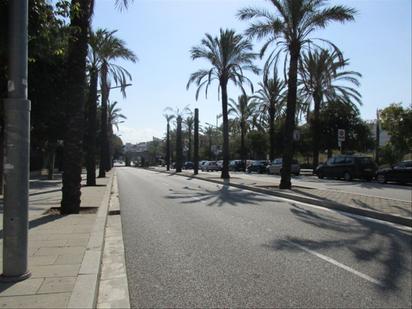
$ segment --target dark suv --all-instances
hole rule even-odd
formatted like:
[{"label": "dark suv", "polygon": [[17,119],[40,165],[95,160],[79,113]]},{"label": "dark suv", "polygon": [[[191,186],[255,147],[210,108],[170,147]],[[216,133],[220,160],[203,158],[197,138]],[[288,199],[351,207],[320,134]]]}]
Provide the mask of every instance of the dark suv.
[{"label": "dark suv", "polygon": [[268,162],[264,160],[254,160],[256,161],[252,161],[252,162],[247,168],[247,172],[250,173],[255,172],[260,173],[264,173],[266,172],[266,168],[268,164]]},{"label": "dark suv", "polygon": [[229,162],[229,170],[232,171],[243,171],[245,170],[245,166],[244,161],[240,160],[233,160]]},{"label": "dark suv", "polygon": [[349,181],[353,178],[362,178],[368,180],[370,180],[374,178],[377,168],[375,163],[372,158],[367,156],[353,155],[340,155],[328,159],[325,163],[320,165],[316,168],[315,173],[321,179],[326,177],[342,179]]}]

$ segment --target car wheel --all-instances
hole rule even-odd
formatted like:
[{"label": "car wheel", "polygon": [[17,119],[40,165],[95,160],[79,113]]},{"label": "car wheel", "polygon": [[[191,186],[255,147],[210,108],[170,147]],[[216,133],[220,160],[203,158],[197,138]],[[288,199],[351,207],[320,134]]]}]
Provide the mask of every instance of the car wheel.
[{"label": "car wheel", "polygon": [[376,178],[378,182],[378,183],[385,184],[386,182],[386,176],[383,174],[378,174]]},{"label": "car wheel", "polygon": [[350,181],[352,180],[352,176],[349,172],[345,172],[343,175],[344,180],[346,181]]}]

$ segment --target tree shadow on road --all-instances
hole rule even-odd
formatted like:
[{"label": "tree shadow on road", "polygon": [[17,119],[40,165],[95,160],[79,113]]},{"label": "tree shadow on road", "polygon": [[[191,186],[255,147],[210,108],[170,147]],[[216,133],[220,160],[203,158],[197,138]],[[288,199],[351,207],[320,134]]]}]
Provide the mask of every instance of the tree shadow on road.
[{"label": "tree shadow on road", "polygon": [[216,183],[216,189],[208,189],[200,185],[194,186],[185,186],[180,190],[169,189],[170,194],[164,197],[168,199],[179,200],[181,204],[196,204],[200,205],[221,207],[227,205],[233,206],[248,205],[258,205],[259,203],[267,201],[272,202],[276,202],[276,199],[252,192],[234,188],[226,184],[221,185]]},{"label": "tree shadow on road", "polygon": [[348,250],[356,261],[361,265],[367,266],[367,263],[377,263],[382,271],[378,279],[384,284],[377,287],[385,293],[400,291],[400,279],[405,275],[410,275],[412,268],[411,262],[412,244],[412,234],[377,222],[367,221],[360,218],[345,216],[345,219],[325,213],[317,212],[299,206],[293,203],[293,207],[291,211],[301,222],[330,232],[335,236],[324,239],[315,239],[294,237],[290,236],[280,240],[273,241],[268,247],[275,250],[302,251],[297,245],[305,247],[311,250],[327,254],[328,250]]}]

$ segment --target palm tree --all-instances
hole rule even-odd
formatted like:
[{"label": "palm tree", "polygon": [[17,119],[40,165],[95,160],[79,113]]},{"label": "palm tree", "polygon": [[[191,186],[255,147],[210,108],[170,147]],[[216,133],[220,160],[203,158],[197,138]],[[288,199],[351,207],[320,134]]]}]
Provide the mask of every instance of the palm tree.
[{"label": "palm tree", "polygon": [[118,132],[119,130],[119,124],[124,123],[124,120],[128,118],[122,114],[121,113],[121,108],[115,106],[119,103],[115,101],[111,104],[109,100],[108,102],[108,125],[109,145],[110,163],[112,167],[113,157],[113,128],[114,126]]},{"label": "palm tree", "polygon": [[241,160],[245,162],[246,158],[245,147],[245,136],[249,128],[253,125],[254,119],[256,113],[257,103],[251,100],[253,98],[244,94],[239,96],[237,102],[232,99],[230,99],[229,107],[230,105],[229,114],[235,114],[235,120],[238,124],[240,128],[241,140],[241,146],[240,144],[241,150],[240,152],[241,156]]},{"label": "palm tree", "polygon": [[99,30],[95,33],[101,40],[98,52],[98,56],[101,62],[100,69],[101,99],[101,107],[102,111],[101,116],[101,122],[100,139],[101,143],[100,154],[99,177],[105,177],[105,171],[110,169],[111,165],[109,156],[108,127],[107,129],[108,121],[107,117],[108,115],[107,105],[109,94],[110,86],[110,78],[113,78],[116,85],[120,85],[123,96],[125,96],[125,88],[128,80],[131,80],[131,75],[127,70],[120,66],[115,64],[114,61],[118,59],[128,60],[134,63],[137,59],[136,55],[129,49],[125,47],[125,42],[114,35],[117,31]]},{"label": "palm tree", "polygon": [[[70,25],[70,29],[76,29],[73,35],[69,36],[68,49],[67,74],[67,88],[66,117],[67,121],[64,140],[64,159],[63,168],[61,213],[65,214],[78,213],[80,209],[82,154],[83,126],[84,116],[84,88],[86,77],[86,62],[88,37],[94,6],[94,0],[71,0]],[[118,8],[127,8],[128,0],[115,0],[115,3]]]},{"label": "palm tree", "polygon": [[212,160],[212,137],[214,132],[214,128],[213,125],[206,123],[206,127],[203,127],[202,129],[202,133],[205,134],[208,138],[208,160]]},{"label": "palm tree", "polygon": [[192,115],[190,115],[184,119],[184,123],[186,126],[188,137],[188,148],[187,161],[191,161],[192,143],[192,132],[194,123],[194,119]]},{"label": "palm tree", "polygon": [[[65,114],[67,120],[64,141],[64,164],[61,210],[62,214],[78,213],[80,209],[82,154],[83,124],[84,118],[84,91],[86,65],[87,45],[90,17],[90,1],[86,0],[72,0],[71,23],[71,28],[77,29],[76,36],[70,36],[68,44],[67,81],[66,96],[67,98]],[[74,12],[74,8],[78,9],[77,13]]]},{"label": "palm tree", "polygon": [[170,121],[174,119],[176,115],[164,113],[166,114],[163,114],[164,117],[167,122],[166,139],[166,163],[167,171],[171,170],[170,169],[170,150],[171,152],[170,143]]},{"label": "palm tree", "polygon": [[[314,51],[310,50],[303,54],[302,61],[299,70],[301,78],[302,88],[302,97],[305,98],[305,102],[309,109],[313,102],[314,109],[312,121],[313,139],[312,143],[313,147],[313,169],[318,165],[320,137],[320,125],[319,120],[321,107],[328,102],[336,102],[352,106],[354,101],[361,106],[361,96],[359,92],[347,84],[352,84],[358,88],[360,84],[357,78],[362,76],[357,72],[344,70],[349,63],[349,59],[344,59],[338,50],[330,51],[326,49],[317,49]],[[344,82],[344,84],[336,84],[340,82]]]},{"label": "palm tree", "polygon": [[176,163],[175,161],[176,172],[181,172],[183,155],[183,150],[182,131],[181,133],[182,125],[182,120],[185,115],[191,112],[188,106],[186,106],[182,109],[179,108],[173,109],[171,107],[167,107],[163,110],[165,111],[172,112],[176,118]]},{"label": "palm tree", "polygon": [[211,68],[207,70],[203,69],[196,72],[192,73],[187,84],[187,90],[193,82],[198,88],[196,92],[196,100],[201,89],[205,86],[205,92],[206,98],[209,85],[215,80],[219,81],[218,92],[222,94],[223,141],[223,165],[221,178],[226,179],[230,177],[228,168],[229,154],[228,110],[228,99],[227,86],[229,81],[232,81],[235,86],[239,86],[245,94],[243,83],[248,82],[253,92],[253,83],[243,74],[246,69],[258,74],[260,70],[252,63],[257,55],[252,52],[252,44],[247,40],[233,30],[226,30],[220,29],[220,37],[213,37],[207,33],[199,46],[191,48],[191,56],[192,60],[199,59],[204,59],[211,63]]},{"label": "palm tree", "polygon": [[253,97],[259,105],[259,110],[262,115],[268,115],[266,117],[269,128],[270,150],[269,155],[271,162],[274,158],[275,150],[275,121],[278,116],[280,116],[283,110],[285,101],[286,84],[278,75],[277,66],[277,62],[274,63],[273,68],[273,75],[269,77],[271,64],[270,62],[266,62],[263,72],[263,81],[258,84],[261,87]]},{"label": "palm tree", "polygon": [[255,8],[246,8],[239,11],[238,16],[241,20],[258,20],[251,24],[245,33],[250,37],[255,37],[259,39],[268,38],[261,50],[261,55],[263,55],[268,47],[274,42],[277,46],[270,56],[277,56],[280,52],[285,51],[286,55],[285,64],[289,59],[288,73],[288,77],[287,81],[288,85],[286,119],[285,127],[286,131],[284,138],[283,166],[281,176],[280,189],[291,189],[291,166],[293,154],[293,132],[295,127],[296,113],[297,89],[297,79],[299,63],[302,49],[312,42],[311,35],[315,30],[324,28],[331,22],[335,21],[342,22],[354,20],[355,10],[344,6],[338,5],[325,8],[326,0],[270,0],[274,10],[278,14],[273,14],[267,10]]}]

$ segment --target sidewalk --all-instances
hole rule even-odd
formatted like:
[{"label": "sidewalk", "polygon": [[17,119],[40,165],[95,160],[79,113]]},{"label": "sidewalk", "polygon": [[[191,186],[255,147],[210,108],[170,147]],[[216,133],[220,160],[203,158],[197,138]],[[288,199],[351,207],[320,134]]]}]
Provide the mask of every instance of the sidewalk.
[{"label": "sidewalk", "polygon": [[[273,182],[252,180],[245,178],[240,175],[232,174],[229,181],[229,185],[240,188],[290,199],[302,202],[370,217],[395,223],[412,226],[412,200],[410,203],[403,201],[396,200],[338,191],[311,188],[299,186],[294,187],[290,190],[279,190],[278,184],[275,178]],[[197,175],[193,175],[193,171],[184,171],[177,175],[200,179],[222,184],[224,183],[220,177],[220,173],[209,173],[201,172]],[[165,168],[150,168],[154,171],[175,174],[174,171],[167,172]]]},{"label": "sidewalk", "polygon": [[[60,207],[61,195],[61,176],[57,175],[55,180],[49,180],[39,177],[30,181],[30,195],[29,218],[30,223],[29,236],[29,253],[28,263],[32,276],[27,280],[16,283],[0,283],[0,307],[15,308],[95,308],[104,236],[104,231],[107,215],[107,210],[113,178],[112,171],[103,179],[97,179],[97,186],[93,187],[82,186],[81,205],[81,213],[77,215],[70,215],[62,216],[56,211],[47,212],[51,207]],[[0,204],[0,224],[1,232],[0,236],[1,250],[0,268],[2,268],[2,247],[3,201],[1,197]]]}]

